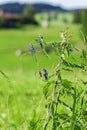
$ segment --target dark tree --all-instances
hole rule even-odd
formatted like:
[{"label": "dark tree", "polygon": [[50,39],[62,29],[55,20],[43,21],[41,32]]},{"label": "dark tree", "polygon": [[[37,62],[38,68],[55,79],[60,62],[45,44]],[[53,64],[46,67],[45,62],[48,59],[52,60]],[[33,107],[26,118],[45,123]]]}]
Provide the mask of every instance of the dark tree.
[{"label": "dark tree", "polygon": [[20,18],[21,25],[22,24],[36,24],[37,25],[38,24],[37,21],[36,22],[34,15],[35,17],[35,10],[33,6],[32,5],[29,5],[25,6],[25,7]]},{"label": "dark tree", "polygon": [[82,27],[85,38],[85,39],[87,43],[87,9],[84,9],[82,13]]},{"label": "dark tree", "polygon": [[25,6],[25,7],[23,11],[23,16],[27,17],[31,19],[34,19],[35,11],[34,6],[32,5],[29,5]]},{"label": "dark tree", "polygon": [[81,23],[81,15],[82,11],[78,10],[79,11],[75,11],[74,14],[74,18],[73,22],[76,23]]}]

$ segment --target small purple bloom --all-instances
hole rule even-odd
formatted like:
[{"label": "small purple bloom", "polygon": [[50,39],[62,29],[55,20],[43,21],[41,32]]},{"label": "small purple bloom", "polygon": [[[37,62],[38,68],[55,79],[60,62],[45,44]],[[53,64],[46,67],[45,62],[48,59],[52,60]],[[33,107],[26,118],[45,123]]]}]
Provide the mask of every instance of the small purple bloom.
[{"label": "small purple bloom", "polygon": [[42,71],[43,75],[46,80],[48,79],[48,74],[47,70],[43,68]]},{"label": "small purple bloom", "polygon": [[33,46],[31,42],[30,45],[30,49],[33,54],[35,51],[35,50]]}]

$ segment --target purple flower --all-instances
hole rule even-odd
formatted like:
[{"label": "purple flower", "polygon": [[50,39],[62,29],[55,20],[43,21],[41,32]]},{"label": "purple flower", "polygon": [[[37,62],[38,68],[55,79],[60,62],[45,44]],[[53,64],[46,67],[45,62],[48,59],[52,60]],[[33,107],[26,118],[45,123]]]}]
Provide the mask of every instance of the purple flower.
[{"label": "purple flower", "polygon": [[31,42],[30,45],[30,50],[33,54],[35,51],[35,50]]},{"label": "purple flower", "polygon": [[45,79],[47,80],[48,78],[48,74],[47,70],[43,68],[42,71],[42,73]]}]

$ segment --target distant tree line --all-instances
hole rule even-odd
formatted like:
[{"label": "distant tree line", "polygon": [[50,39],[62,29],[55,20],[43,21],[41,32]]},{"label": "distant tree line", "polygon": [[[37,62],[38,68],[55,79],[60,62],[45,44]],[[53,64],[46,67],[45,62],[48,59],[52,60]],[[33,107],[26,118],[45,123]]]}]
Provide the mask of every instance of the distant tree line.
[{"label": "distant tree line", "polygon": [[82,30],[85,41],[86,43],[87,41],[87,9],[82,9],[84,10],[78,10],[74,12],[74,17],[73,22],[77,24],[77,23],[83,25],[81,26],[81,30]]},{"label": "distant tree line", "polygon": [[23,24],[29,24],[27,23],[37,24],[37,20],[36,22],[34,15],[35,17],[35,10],[34,6],[30,5],[27,5],[24,9],[21,15],[20,16],[20,23]]},{"label": "distant tree line", "polygon": [[81,17],[82,13],[82,10],[78,10],[74,12],[74,17],[73,22],[76,23],[81,23],[81,19],[82,15]]},{"label": "distant tree line", "polygon": [[37,21],[36,22],[34,15],[35,17],[35,10],[33,6],[32,5],[29,5],[25,6],[25,7],[22,13],[17,15],[18,14],[13,15],[15,14],[7,13],[2,13],[1,11],[0,18],[0,27],[19,27],[24,24],[33,24],[37,25],[38,24]]}]

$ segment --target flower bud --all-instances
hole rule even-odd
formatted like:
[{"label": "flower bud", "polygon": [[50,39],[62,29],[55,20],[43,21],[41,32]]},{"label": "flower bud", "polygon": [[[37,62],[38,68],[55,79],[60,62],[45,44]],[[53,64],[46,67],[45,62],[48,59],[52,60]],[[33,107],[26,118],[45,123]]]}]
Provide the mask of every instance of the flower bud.
[{"label": "flower bud", "polygon": [[30,45],[30,50],[33,54],[35,51],[35,50],[31,42]]},{"label": "flower bud", "polygon": [[43,68],[42,71],[42,73],[45,79],[47,80],[48,78],[48,74],[47,70]]}]

